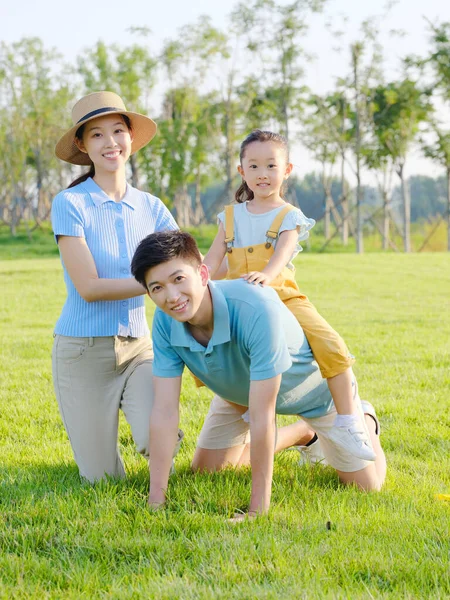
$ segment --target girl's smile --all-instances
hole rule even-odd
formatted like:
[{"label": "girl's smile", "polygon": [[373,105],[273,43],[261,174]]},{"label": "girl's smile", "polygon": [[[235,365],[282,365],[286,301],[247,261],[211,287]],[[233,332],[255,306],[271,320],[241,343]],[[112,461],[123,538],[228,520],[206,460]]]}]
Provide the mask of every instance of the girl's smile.
[{"label": "girl's smile", "polygon": [[285,149],[277,143],[270,141],[262,142],[256,141],[249,144],[242,159],[241,165],[238,166],[238,170],[241,175],[254,195],[252,205],[256,199],[256,205],[259,200],[267,204],[268,200],[272,204],[276,204],[284,202],[279,194],[284,181],[289,175],[292,170],[292,164],[288,163]]}]

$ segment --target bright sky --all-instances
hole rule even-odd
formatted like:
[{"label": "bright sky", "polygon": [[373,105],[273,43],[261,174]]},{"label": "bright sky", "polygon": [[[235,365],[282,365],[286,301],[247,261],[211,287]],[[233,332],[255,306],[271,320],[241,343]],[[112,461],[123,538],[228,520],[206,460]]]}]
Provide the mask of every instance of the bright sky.
[{"label": "bright sky", "polygon": [[[0,40],[10,43],[27,36],[40,37],[48,48],[55,47],[71,62],[84,48],[91,47],[100,39],[107,43],[130,44],[138,40],[126,30],[134,26],[147,26],[152,32],[149,44],[155,52],[166,38],[175,38],[180,27],[196,21],[200,15],[209,14],[217,27],[226,26],[226,17],[237,2],[230,0],[171,0],[167,1],[135,0],[102,2],[97,0],[77,0],[72,4],[59,0],[0,0]],[[335,78],[348,74],[349,58],[347,50],[340,53],[336,51],[337,41],[331,37],[324,23],[330,20],[337,28],[342,29],[341,15],[346,15],[349,19],[345,28],[346,33],[341,42],[347,47],[358,35],[360,23],[369,16],[379,15],[384,12],[385,0],[376,0],[369,2],[362,0],[329,0],[325,15],[313,15],[310,20],[310,30],[304,44],[307,51],[315,55],[315,60],[307,67],[304,83],[317,93],[324,93],[332,89]],[[400,72],[400,59],[409,54],[425,55],[428,47],[426,18],[433,22],[450,21],[450,3],[442,0],[399,0],[383,21],[382,36],[387,77],[396,77]],[[292,148],[292,158],[298,174],[302,174],[315,168],[302,148]],[[415,153],[409,160],[409,173],[440,173],[430,163]],[[399,38],[389,32],[402,29],[406,35]]]}]

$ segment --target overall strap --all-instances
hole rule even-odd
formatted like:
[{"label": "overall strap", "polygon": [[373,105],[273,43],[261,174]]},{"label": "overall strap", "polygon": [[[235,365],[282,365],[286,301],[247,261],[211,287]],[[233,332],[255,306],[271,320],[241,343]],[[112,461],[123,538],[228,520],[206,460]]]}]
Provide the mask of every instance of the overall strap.
[{"label": "overall strap", "polygon": [[281,225],[287,213],[296,208],[290,204],[286,205],[276,216],[269,229],[266,233],[266,237],[273,240],[277,239]]},{"label": "overall strap", "polygon": [[225,208],[225,242],[227,246],[231,245],[234,240],[234,205],[226,205]]}]

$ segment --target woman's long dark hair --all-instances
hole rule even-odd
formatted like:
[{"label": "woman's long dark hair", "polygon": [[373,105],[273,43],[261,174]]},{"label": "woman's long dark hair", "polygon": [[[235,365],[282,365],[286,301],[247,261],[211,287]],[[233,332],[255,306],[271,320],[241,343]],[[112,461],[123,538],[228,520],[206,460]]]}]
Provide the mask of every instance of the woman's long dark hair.
[{"label": "woman's long dark hair", "polygon": [[[95,176],[95,168],[93,163],[91,162],[90,166],[88,171],[77,178],[73,181],[71,183],[67,188],[71,188],[85,181],[89,178]],[[80,141],[82,141],[84,131],[86,123],[79,127],[74,136]],[[124,121],[125,124],[130,132],[130,134],[132,130],[131,121],[127,115],[120,115]]]},{"label": "woman's long dark hair", "polygon": [[[240,158],[241,166],[245,153],[246,149],[252,142],[266,142],[270,141],[279,144],[285,152],[287,164],[289,161],[289,150],[287,140],[281,134],[273,133],[273,132],[256,129],[254,130],[245,138],[240,147]],[[252,200],[254,198],[254,194],[250,189],[244,179],[235,194],[235,199],[237,203],[241,203]],[[284,183],[280,191],[280,195],[283,196],[286,192]]]}]

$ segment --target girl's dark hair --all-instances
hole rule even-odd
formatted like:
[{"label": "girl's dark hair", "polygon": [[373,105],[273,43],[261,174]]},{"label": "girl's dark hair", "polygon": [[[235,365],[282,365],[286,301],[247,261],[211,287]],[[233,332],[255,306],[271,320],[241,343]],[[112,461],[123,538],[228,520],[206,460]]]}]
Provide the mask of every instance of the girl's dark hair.
[{"label": "girl's dark hair", "polygon": [[195,240],[189,233],[176,230],[157,232],[149,235],[141,241],[136,250],[131,263],[131,272],[137,281],[147,289],[145,278],[147,271],[156,266],[176,258],[182,258],[196,265],[200,265],[203,262]]},{"label": "girl's dark hair", "polygon": [[[241,166],[247,147],[254,142],[275,142],[281,146],[285,153],[287,164],[289,161],[289,150],[287,141],[285,137],[279,134],[273,132],[256,129],[251,132],[244,140],[241,144],[240,149],[240,158]],[[235,199],[237,203],[241,203],[252,200],[254,198],[254,194],[250,189],[244,179],[235,194]],[[284,184],[280,191],[280,195],[283,196],[286,190]]]},{"label": "girl's dark hair", "polygon": [[[88,171],[77,178],[73,181],[71,183],[67,188],[71,188],[85,181],[90,177],[94,177],[95,173],[95,168],[93,163],[91,162],[90,166]],[[75,136],[78,140],[82,141],[83,135],[85,129],[86,123],[82,124],[76,131]],[[131,121],[127,115],[120,115],[124,122],[130,132],[132,131]]]}]

